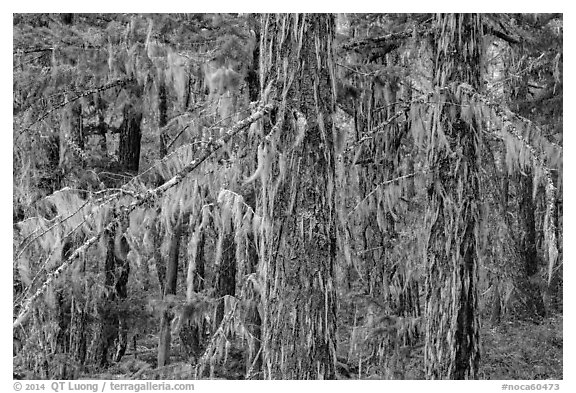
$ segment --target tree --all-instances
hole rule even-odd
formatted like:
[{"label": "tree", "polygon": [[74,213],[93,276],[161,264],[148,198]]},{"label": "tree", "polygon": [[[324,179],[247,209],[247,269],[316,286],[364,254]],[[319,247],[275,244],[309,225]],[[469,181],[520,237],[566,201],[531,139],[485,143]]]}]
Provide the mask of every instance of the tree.
[{"label": "tree", "polygon": [[479,65],[482,54],[482,16],[475,14],[449,14],[436,17],[437,32],[434,36],[433,49],[434,62],[433,76],[439,102],[434,113],[430,139],[429,165],[433,173],[428,191],[430,198],[430,207],[427,212],[427,221],[431,228],[427,259],[426,294],[426,338],[425,361],[427,379],[461,379],[476,378],[480,355],[479,338],[478,294],[477,289],[479,261],[478,257],[479,247],[477,242],[479,227],[479,166],[482,138],[478,127],[468,123],[458,115],[453,115],[449,87],[450,83],[467,83],[477,90],[481,86]]},{"label": "tree", "polygon": [[262,339],[264,374],[266,378],[281,379],[331,379],[335,377],[335,353],[336,303],[334,278],[335,260],[335,166],[333,134],[334,130],[333,117],[335,110],[335,70],[333,47],[335,21],[332,15],[299,15],[263,15],[261,21],[261,98],[278,102],[277,110],[270,117],[270,125],[263,128],[264,139],[259,146],[264,160],[260,177],[262,185],[259,207],[262,215],[260,251],[262,277],[264,289],[261,297],[263,304]]},{"label": "tree", "polygon": [[[556,323],[561,308],[562,220],[562,16],[534,14],[339,14],[161,14],[14,14],[14,369],[30,378],[137,378],[317,379],[321,378],[454,379],[501,376],[490,362],[497,336],[519,329],[532,338]],[[531,359],[532,375],[540,379],[543,359]],[[544,343],[556,353],[561,334]],[[480,321],[492,318],[491,330],[480,330]],[[480,360],[480,333],[485,347]]]}]

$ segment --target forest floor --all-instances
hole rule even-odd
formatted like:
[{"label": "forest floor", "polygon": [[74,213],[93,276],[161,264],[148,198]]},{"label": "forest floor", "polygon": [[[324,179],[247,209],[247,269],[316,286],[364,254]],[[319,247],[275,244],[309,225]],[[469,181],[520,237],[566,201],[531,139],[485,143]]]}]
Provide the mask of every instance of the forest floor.
[{"label": "forest floor", "polygon": [[483,330],[482,335],[483,348],[480,372],[480,379],[512,379],[535,380],[550,379],[559,380],[563,379],[563,319],[562,315],[552,315],[538,324],[531,322],[517,321],[503,322],[495,327],[486,326]]},{"label": "forest floor", "polygon": [[[486,380],[504,379],[523,380],[563,379],[563,315],[552,315],[539,323],[520,321],[504,321],[496,326],[492,326],[487,322],[483,323],[481,338],[482,342],[482,352],[479,379]],[[83,373],[78,378],[117,379],[189,379],[193,372],[193,367],[186,362],[177,349],[173,353],[173,363],[161,369],[155,369],[157,338],[149,334],[146,339],[139,343],[139,356],[128,355],[119,363],[112,366],[105,374]],[[217,366],[215,377],[221,379],[242,379],[244,371],[243,367],[242,352],[232,349],[226,365]],[[421,348],[403,364],[402,368],[407,371],[403,374],[405,379],[423,379],[423,352]],[[370,368],[367,364],[365,370],[361,375],[361,379],[382,379],[393,378],[399,373],[392,373],[388,376],[376,371],[377,367]],[[348,375],[340,377],[347,379],[358,379],[357,365],[350,365]]]}]

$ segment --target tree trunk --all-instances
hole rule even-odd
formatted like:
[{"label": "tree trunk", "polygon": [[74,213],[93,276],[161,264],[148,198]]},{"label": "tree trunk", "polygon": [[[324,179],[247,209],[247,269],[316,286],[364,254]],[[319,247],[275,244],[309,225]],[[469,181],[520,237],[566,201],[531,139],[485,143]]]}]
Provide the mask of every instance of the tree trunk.
[{"label": "tree trunk", "polygon": [[224,308],[225,302],[223,297],[227,295],[235,295],[236,281],[236,259],[235,255],[236,249],[236,244],[234,240],[234,229],[232,228],[231,233],[227,233],[223,235],[222,254],[218,269],[215,286],[216,294],[215,293],[216,298],[220,299],[216,308],[216,314],[213,327],[215,332],[220,325],[224,316]]},{"label": "tree trunk", "polygon": [[94,94],[94,103],[96,110],[98,120],[96,134],[99,138],[98,145],[101,154],[103,158],[107,157],[108,153],[107,136],[107,125],[105,121],[105,116],[106,108],[105,103],[100,93]]},{"label": "tree trunk", "polygon": [[103,367],[107,366],[109,362],[108,355],[109,350],[113,343],[118,331],[118,322],[117,315],[114,311],[114,303],[116,299],[116,294],[114,290],[114,279],[115,267],[117,263],[114,251],[114,243],[115,231],[109,231],[104,235],[107,236],[107,250],[104,269],[105,282],[104,283],[104,291],[101,300],[101,306],[99,311],[100,327],[100,344],[97,356],[98,363]]},{"label": "tree trunk", "polygon": [[[261,35],[261,97],[274,99],[279,105],[276,112],[271,114],[270,119],[275,126],[264,134],[271,134],[260,146],[270,156],[271,164],[262,172],[262,226],[261,261],[264,284],[263,297],[262,345],[264,376],[269,379],[335,379],[336,351],[336,298],[334,282],[336,249],[334,188],[335,172],[333,137],[333,116],[335,112],[335,68],[333,48],[335,21],[332,15],[316,14],[304,15],[263,15]],[[266,97],[269,82],[272,86],[270,97]]]},{"label": "tree trunk", "polygon": [[[526,166],[517,177],[518,222],[520,230],[515,238],[518,245],[519,256],[522,259],[516,269],[514,277],[514,284],[517,291],[515,306],[513,311],[519,318],[536,319],[545,316],[545,309],[542,295],[537,283],[538,261],[535,212],[536,208],[533,196],[533,175],[532,168]],[[529,81],[528,75],[524,75],[521,80],[516,83],[512,104],[517,112],[530,119],[531,115],[527,102],[529,91],[528,87]]]},{"label": "tree trunk", "polygon": [[521,227],[521,235],[519,241],[521,255],[524,257],[523,265],[518,274],[515,285],[521,296],[520,302],[522,306],[520,312],[519,316],[530,319],[544,317],[545,310],[542,296],[537,285],[538,261],[536,242],[535,205],[532,197],[533,193],[533,185],[532,172],[530,168],[525,168],[525,175],[519,174],[519,219]]},{"label": "tree trunk", "polygon": [[161,75],[158,79],[158,118],[159,140],[160,152],[159,150],[160,158],[164,157],[168,154],[167,145],[167,135],[163,129],[167,124],[167,94],[166,87],[163,81],[164,75]]},{"label": "tree trunk", "polygon": [[84,142],[82,122],[82,107],[79,102],[75,102],[63,111],[59,139],[60,144],[59,151],[59,165],[62,171],[65,175],[78,166],[84,164],[81,158],[84,148]]},{"label": "tree trunk", "polygon": [[129,262],[127,256],[129,249],[127,242],[123,235],[116,232],[121,229],[117,228],[106,233],[107,239],[107,252],[104,271],[105,279],[105,289],[101,300],[101,304],[99,312],[100,324],[100,334],[101,340],[97,355],[97,360],[101,366],[107,366],[109,363],[109,350],[116,343],[116,348],[112,358],[116,362],[120,361],[126,350],[127,346],[128,327],[124,313],[125,301],[127,297],[127,285],[130,269]]},{"label": "tree trunk", "polygon": [[152,224],[151,232],[151,236],[153,240],[153,250],[152,255],[156,271],[161,294],[163,294],[165,290],[166,274],[166,266],[163,260],[161,253],[162,237],[165,232],[162,227],[162,226],[158,219],[156,222]]},{"label": "tree trunk", "polygon": [[252,103],[258,101],[260,91],[259,70],[260,48],[260,26],[257,18],[257,14],[250,14],[248,19],[250,28],[253,30],[255,37],[255,43],[253,51],[251,64],[246,77],[246,81],[248,85],[248,91],[249,99]]},{"label": "tree trunk", "polygon": [[120,166],[123,170],[137,172],[139,168],[141,133],[141,126],[142,114],[137,112],[131,107],[127,105],[124,109],[124,119],[120,131],[119,153],[118,153]]},{"label": "tree trunk", "polygon": [[[479,184],[479,147],[481,135],[476,127],[472,127],[450,112],[450,103],[436,112],[432,131],[435,142],[430,146],[429,167],[433,169],[432,182],[428,191],[430,203],[426,216],[430,222],[431,228],[426,265],[426,314],[425,371],[427,379],[461,379],[476,378],[480,354],[479,349],[479,326],[477,285],[478,277],[478,266]],[[480,86],[480,71],[482,24],[480,14],[449,14],[437,16],[439,30],[436,34],[433,53],[435,58],[434,79],[435,87],[446,88],[452,82],[469,84],[477,90]],[[449,146],[441,146],[436,136],[442,128]],[[437,100],[446,98],[438,95]]]},{"label": "tree trunk", "polygon": [[[167,295],[175,295],[177,287],[177,277],[179,258],[180,243],[183,226],[180,220],[175,226],[171,235],[170,240],[167,263],[166,279],[164,291],[164,297]],[[158,367],[162,367],[168,364],[170,355],[171,335],[171,321],[174,316],[170,308],[166,307],[161,316],[160,327],[158,353]]]},{"label": "tree trunk", "polygon": [[[187,303],[194,301],[194,293],[200,292],[204,289],[205,271],[205,260],[204,249],[206,236],[203,229],[197,229],[198,233],[191,236],[197,236],[197,241],[195,254],[189,256],[189,263],[187,283]],[[180,333],[180,337],[190,357],[191,355],[195,361],[201,354],[203,343],[204,321],[196,323],[197,319],[193,319],[183,324]]]},{"label": "tree trunk", "polygon": [[[247,379],[261,379],[262,361],[261,347],[262,327],[262,322],[260,313],[257,306],[260,302],[260,297],[257,290],[252,290],[253,296],[248,306],[246,322],[251,334],[248,345],[248,352],[246,358],[246,371]],[[250,271],[247,273],[252,274],[257,272],[258,259],[258,255],[253,235],[248,234],[248,263]]]},{"label": "tree trunk", "polygon": [[128,293],[127,288],[130,270],[129,262],[127,256],[129,251],[129,247],[125,237],[122,234],[117,240],[116,249],[118,256],[116,260],[117,264],[115,274],[115,281],[114,290],[121,306],[118,309],[118,335],[116,345],[116,351],[114,357],[114,362],[119,362],[122,358],[128,346],[128,333],[129,329],[125,313],[126,307],[125,301],[126,301]]}]

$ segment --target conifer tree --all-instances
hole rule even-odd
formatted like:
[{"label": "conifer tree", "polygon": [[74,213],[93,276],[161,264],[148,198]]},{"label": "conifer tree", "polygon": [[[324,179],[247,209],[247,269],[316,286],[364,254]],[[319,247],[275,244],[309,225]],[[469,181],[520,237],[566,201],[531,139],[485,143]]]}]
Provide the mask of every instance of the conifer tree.
[{"label": "conifer tree", "polygon": [[335,164],[333,135],[334,131],[333,117],[335,109],[334,16],[322,14],[286,15],[262,15],[260,62],[261,98],[279,103],[270,119],[270,127],[263,127],[262,159],[266,160],[260,174],[262,185],[259,209],[262,215],[260,257],[264,290],[262,294],[263,310],[262,333],[263,369],[266,379],[335,379],[336,351],[335,245]]}]

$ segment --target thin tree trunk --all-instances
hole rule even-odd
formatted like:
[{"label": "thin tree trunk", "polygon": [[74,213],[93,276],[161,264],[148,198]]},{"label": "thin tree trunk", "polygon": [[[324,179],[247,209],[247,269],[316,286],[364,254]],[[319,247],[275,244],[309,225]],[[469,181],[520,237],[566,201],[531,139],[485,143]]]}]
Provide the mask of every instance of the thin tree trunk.
[{"label": "thin tree trunk", "polygon": [[[537,284],[538,260],[535,212],[536,208],[533,196],[533,173],[531,168],[527,166],[517,178],[518,222],[521,229],[516,237],[521,260],[514,277],[514,284],[517,290],[516,306],[514,311],[519,318],[536,319],[545,316],[545,309],[542,295]],[[529,78],[525,74],[516,86],[516,90],[512,104],[520,114],[530,118],[529,107],[526,103],[529,92],[528,88]]]},{"label": "thin tree trunk", "polygon": [[[248,306],[246,321],[248,327],[251,334],[248,346],[248,353],[246,357],[246,367],[247,379],[261,379],[262,361],[261,347],[262,327],[262,321],[258,306],[260,299],[258,292],[254,289],[252,298]],[[248,234],[248,258],[249,274],[257,272],[258,255],[253,235]]]},{"label": "thin tree trunk", "polygon": [[[561,314],[563,311],[563,265],[561,264],[554,272],[550,283],[547,290],[550,300],[550,309]],[[559,260],[562,261],[563,250],[562,237],[562,231],[561,229],[563,224],[562,219],[562,205],[561,198],[557,198],[554,211],[556,226],[556,230],[557,248],[559,252]],[[558,184],[558,180],[556,180],[555,184]]]},{"label": "thin tree trunk", "polygon": [[[197,240],[195,254],[190,256],[187,283],[187,303],[194,301],[194,294],[200,292],[204,289],[205,271],[205,260],[204,249],[206,236],[203,229],[196,229],[200,232],[191,236],[197,236]],[[191,355],[195,361],[201,354],[203,343],[204,322],[203,320],[198,323],[195,317],[191,321],[187,321],[182,327],[180,333],[180,337],[190,357]]]},{"label": "thin tree trunk", "polygon": [[100,149],[100,153],[103,157],[107,157],[108,152],[107,139],[107,126],[105,120],[105,113],[106,109],[104,101],[102,98],[100,93],[95,94],[95,103],[98,121],[97,128],[97,132],[96,132],[99,137],[98,145]]},{"label": "thin tree trunk", "polygon": [[120,131],[119,153],[118,151],[120,167],[124,170],[137,172],[139,168],[141,133],[141,126],[142,114],[137,112],[131,106],[126,106],[124,109],[124,119]]},{"label": "thin tree trunk", "polygon": [[160,151],[159,152],[161,158],[165,157],[168,153],[167,148],[167,135],[163,129],[167,124],[167,94],[166,87],[163,81],[164,75],[161,75],[158,82],[158,118],[159,140]]},{"label": "thin tree trunk", "polygon": [[222,245],[222,255],[217,274],[215,287],[216,293],[216,298],[220,299],[216,308],[216,314],[213,327],[215,331],[220,325],[224,316],[224,308],[225,302],[223,297],[227,295],[235,295],[236,281],[236,259],[235,255],[236,249],[236,244],[234,240],[234,229],[232,228],[231,233],[224,234],[223,244]]},{"label": "thin tree trunk", "polygon": [[[100,325],[100,336],[101,340],[97,355],[98,363],[102,366],[108,366],[110,357],[116,362],[120,361],[126,350],[127,346],[128,327],[126,319],[122,310],[123,304],[127,297],[127,285],[130,269],[129,262],[127,256],[129,250],[128,245],[123,235],[116,232],[121,229],[117,228],[112,231],[108,231],[107,236],[107,252],[104,271],[105,279],[105,289],[101,299],[101,304],[99,313]],[[116,348],[113,355],[109,356],[110,348],[116,344]]]},{"label": "thin tree trunk", "polygon": [[130,269],[129,261],[127,257],[129,249],[128,243],[123,235],[121,235],[116,246],[117,253],[121,254],[116,258],[117,264],[115,271],[115,283],[114,288],[118,301],[122,304],[122,308],[118,312],[118,334],[116,346],[116,351],[114,357],[114,362],[119,362],[122,358],[128,345],[128,333],[129,329],[125,313],[121,311],[125,306],[124,302],[126,301],[128,293],[127,286],[129,277]]},{"label": "thin tree trunk", "polygon": [[520,245],[521,255],[523,256],[524,262],[516,281],[517,288],[521,294],[522,298],[521,300],[522,308],[521,312],[522,316],[530,319],[543,317],[545,314],[543,299],[535,280],[538,272],[538,258],[536,242],[535,205],[532,197],[533,193],[533,185],[532,172],[529,168],[525,168],[525,175],[519,174],[519,218],[522,229],[519,241]]},{"label": "thin tree trunk", "polygon": [[249,99],[252,103],[258,101],[259,97],[260,90],[259,71],[260,49],[260,27],[259,22],[257,19],[257,14],[249,14],[249,25],[252,29],[254,33],[255,37],[255,45],[252,54],[252,60],[251,65],[247,73],[246,80],[248,87]]},{"label": "thin tree trunk", "polygon": [[84,148],[84,142],[82,122],[82,107],[80,102],[75,102],[63,111],[59,139],[59,166],[64,174],[68,173],[79,165],[84,165],[80,157]]},{"label": "thin tree trunk", "polygon": [[[177,287],[177,277],[179,258],[180,243],[183,226],[181,221],[176,224],[170,237],[170,241],[168,253],[167,264],[166,279],[164,293],[164,297],[167,295],[175,295]],[[171,339],[171,321],[174,316],[171,310],[167,307],[163,312],[161,316],[159,337],[158,356],[158,367],[163,367],[169,363]]]},{"label": "thin tree trunk", "polygon": [[98,349],[97,358],[99,365],[103,367],[107,366],[109,362],[109,350],[117,336],[118,330],[118,320],[117,315],[114,311],[114,305],[116,298],[116,293],[114,289],[114,278],[115,268],[117,263],[116,256],[114,252],[114,243],[115,231],[110,231],[106,233],[107,239],[107,252],[105,261],[104,272],[105,279],[104,286],[104,291],[101,300],[101,306],[99,310],[100,334],[100,345]]}]

